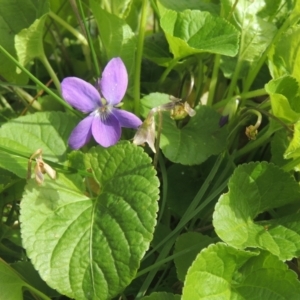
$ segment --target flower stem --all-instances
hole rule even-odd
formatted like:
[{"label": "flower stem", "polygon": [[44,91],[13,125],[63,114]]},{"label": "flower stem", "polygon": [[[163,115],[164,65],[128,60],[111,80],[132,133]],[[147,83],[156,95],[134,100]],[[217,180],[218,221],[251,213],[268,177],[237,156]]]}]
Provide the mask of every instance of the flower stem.
[{"label": "flower stem", "polygon": [[53,12],[51,10],[49,13],[49,16],[55,20],[55,21],[61,25],[78,39],[78,40],[82,45],[83,53],[85,57],[85,59],[87,63],[88,68],[90,69],[91,64],[90,61],[89,49],[88,47],[89,45],[87,40],[84,35],[79,32],[79,31],[75,29],[70,25]]},{"label": "flower stem", "polygon": [[274,129],[269,127],[269,129],[259,138],[250,142],[244,147],[239,150],[235,153],[234,158],[235,160],[238,159],[249,152],[253,151],[256,148],[262,145],[271,137],[273,133],[280,129],[281,128]]},{"label": "flower stem", "polygon": [[88,29],[87,24],[85,20],[85,16],[84,11],[82,7],[82,2],[79,0],[78,3],[80,13],[83,20],[83,23],[86,34],[88,41],[90,51],[91,49],[92,57],[93,61],[95,70],[96,72],[96,76],[99,77],[100,75],[100,71],[99,67],[95,50],[93,44],[89,28]]},{"label": "flower stem", "polygon": [[256,115],[258,117],[256,122],[254,126],[255,129],[258,129],[260,125],[262,120],[262,116],[260,112],[254,109],[250,109],[246,111],[248,112],[246,113],[252,113]]},{"label": "flower stem", "polygon": [[171,61],[169,65],[165,70],[158,81],[157,84],[158,88],[163,83],[168,75],[174,67],[175,67],[179,60],[180,59],[176,58]]},{"label": "flower stem", "polygon": [[211,80],[209,88],[209,93],[207,102],[207,106],[212,106],[217,84],[219,67],[220,63],[220,55],[218,54],[216,55],[215,55],[213,71]]},{"label": "flower stem", "polygon": [[42,53],[44,54],[38,57],[46,69],[51,78],[59,93],[60,95],[61,91],[60,83],[56,75],[45,54],[46,53]]},{"label": "flower stem", "polygon": [[88,46],[88,43],[85,37],[80,32],[75,29],[65,21],[62,19],[57,15],[54,12],[50,11],[48,12],[49,16],[55,20],[55,21],[61,25],[76,37],[83,45]]},{"label": "flower stem", "polygon": [[137,48],[135,66],[134,88],[134,112],[136,115],[140,115],[140,110],[139,106],[140,98],[140,87],[141,67],[142,57],[144,41],[146,23],[147,19],[147,5],[148,1],[147,0],[143,0],[142,2],[142,6],[141,13],[139,30],[138,35]]},{"label": "flower stem", "polygon": [[213,108],[217,110],[218,109],[224,106],[231,100],[238,98],[247,99],[256,97],[261,96],[267,95],[267,93],[265,89],[263,88],[261,89],[260,89],[243,93],[239,94],[241,95],[236,95],[232,97],[228,98],[225,99],[213,105]]}]

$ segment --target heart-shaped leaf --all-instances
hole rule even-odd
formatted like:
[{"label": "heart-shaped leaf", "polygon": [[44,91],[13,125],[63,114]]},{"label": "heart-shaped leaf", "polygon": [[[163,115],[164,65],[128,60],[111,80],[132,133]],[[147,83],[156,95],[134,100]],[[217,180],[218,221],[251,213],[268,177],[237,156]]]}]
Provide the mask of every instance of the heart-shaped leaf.
[{"label": "heart-shaped leaf", "polygon": [[82,299],[111,299],[124,289],[134,278],[140,262],[152,239],[156,220],[158,189],[159,183],[149,157],[142,149],[127,142],[123,142],[107,149],[99,148],[93,148],[85,156],[86,167],[90,169],[94,176],[94,180],[86,179],[89,192],[85,192],[82,178],[76,175],[70,176],[59,175],[56,181],[48,180],[40,187],[32,179],[28,184],[21,205],[21,218],[23,243],[29,257],[43,279],[52,287],[71,298]]},{"label": "heart-shaped leaf", "polygon": [[203,162],[209,157],[213,155],[217,155],[225,149],[227,133],[226,127],[220,128],[219,123],[220,115],[211,108],[206,106],[201,106],[196,109],[196,115],[190,118],[189,123],[182,128],[179,129],[175,121],[171,119],[168,113],[163,115],[163,126],[160,144],[160,146],[165,156],[172,161],[186,165],[199,164]]},{"label": "heart-shaped leaf", "polygon": [[204,11],[192,10],[186,10],[182,12],[178,12],[167,9],[160,4],[158,5],[161,15],[160,23],[169,43],[171,52],[173,53],[175,58],[182,58],[193,54],[206,52],[226,55],[231,56],[236,56],[238,49],[238,41],[239,33],[231,24],[224,19]]},{"label": "heart-shaped leaf", "polygon": [[[292,178],[290,174],[286,173],[273,164],[269,164],[265,162],[258,162],[239,166],[235,171],[228,184],[229,192],[221,196],[215,208],[213,218],[213,222],[217,235],[229,245],[240,248],[253,247],[257,247],[265,249],[278,256],[283,260],[290,259],[299,255],[300,247],[300,221],[297,212],[280,217],[276,217],[276,209],[290,204],[299,203],[300,191],[299,184]],[[259,220],[254,220],[260,215]]]}]

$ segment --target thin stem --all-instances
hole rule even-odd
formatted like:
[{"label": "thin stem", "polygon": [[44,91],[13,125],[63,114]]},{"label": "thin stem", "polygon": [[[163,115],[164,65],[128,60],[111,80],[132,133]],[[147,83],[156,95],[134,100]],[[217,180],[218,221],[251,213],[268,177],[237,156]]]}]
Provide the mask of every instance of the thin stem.
[{"label": "thin stem", "polygon": [[159,110],[158,113],[158,120],[157,135],[155,143],[155,148],[156,152],[154,158],[154,160],[153,163],[155,169],[157,166],[158,157],[160,152],[160,139],[162,128],[162,121],[163,119],[161,110]]},{"label": "thin stem", "polygon": [[178,63],[179,59],[177,58],[178,59],[173,59],[170,63],[169,65],[165,70],[158,81],[157,84],[158,87],[162,85],[162,84],[165,80],[168,75],[171,71],[176,65]]},{"label": "thin stem", "polygon": [[77,0],[80,12],[82,18],[85,31],[88,41],[90,51],[91,50],[94,67],[96,72],[96,76],[99,77],[100,75],[100,71],[96,54],[93,44],[89,29],[85,20],[86,19],[85,16],[81,0]]},{"label": "thin stem", "polygon": [[215,93],[217,84],[218,76],[220,61],[220,55],[218,54],[216,55],[215,55],[213,71],[211,80],[209,88],[209,93],[207,102],[207,106],[212,106]]},{"label": "thin stem", "polygon": [[136,115],[140,115],[140,87],[141,67],[143,50],[145,31],[146,27],[147,15],[147,9],[148,1],[146,0],[142,0],[142,4],[140,22],[139,30],[138,35],[137,48],[135,66],[134,89],[133,87],[134,99],[134,112]]},{"label": "thin stem", "polygon": [[[171,255],[166,258],[156,262],[150,266],[142,270],[137,273],[136,278],[141,276],[163,265],[164,264],[173,260],[176,258],[188,253],[196,249],[198,249],[207,245],[207,243],[203,242],[199,242],[194,245],[190,247],[180,251],[175,254]],[[218,238],[214,238],[213,240],[212,238],[212,243],[215,242],[216,242],[220,239]]]},{"label": "thin stem", "polygon": [[280,168],[282,168],[282,171],[283,169],[286,173],[287,172],[293,171],[296,166],[299,166],[300,162],[300,157],[299,157],[295,159],[291,161],[290,161]]},{"label": "thin stem", "polygon": [[60,95],[61,91],[60,82],[57,77],[55,72],[54,71],[45,54],[43,52],[43,55],[38,57],[44,66],[51,78],[55,86],[59,93]]},{"label": "thin stem", "polygon": [[43,110],[42,109],[41,105],[38,101],[34,101],[35,98],[33,97],[21,88],[15,87],[16,86],[12,86],[11,89],[13,91],[22,99],[25,99],[26,102],[28,102],[28,105],[26,105],[27,110],[29,107],[30,106],[39,111]]},{"label": "thin stem", "polygon": [[157,224],[160,224],[162,218],[164,214],[165,209],[167,200],[168,184],[167,170],[166,169],[165,162],[161,154],[160,154],[158,158],[160,168],[162,177],[162,182],[161,187],[162,185],[162,197],[161,204],[159,212],[159,216],[158,219]]},{"label": "thin stem", "polygon": [[243,93],[239,94],[240,95],[236,95],[233,97],[227,98],[213,105],[213,108],[217,110],[218,109],[226,105],[229,101],[234,99],[239,98],[247,99],[261,96],[268,95],[265,89],[263,88],[261,89],[260,89]]},{"label": "thin stem", "polygon": [[244,147],[235,153],[234,158],[235,160],[238,159],[249,152],[253,151],[256,148],[262,145],[270,138],[273,133],[280,129],[281,128],[274,129],[270,129],[270,126],[269,129],[261,136],[257,139],[250,142]]},{"label": "thin stem", "polygon": [[85,37],[79,31],[75,29],[65,21],[53,12],[51,11],[49,11],[48,15],[55,20],[55,21],[61,25],[76,37],[83,45],[88,46],[88,43]]},{"label": "thin stem", "polygon": [[201,59],[199,59],[198,64],[198,73],[197,80],[198,84],[196,84],[196,90],[195,95],[196,93],[195,101],[193,107],[196,107],[199,103],[201,99],[201,95],[203,87],[203,80],[204,76],[203,67],[203,63]]},{"label": "thin stem", "polygon": [[30,79],[35,82],[38,86],[44,90],[50,95],[58,102],[74,114],[78,116],[81,116],[81,114],[75,110],[66,102],[40,81],[33,75],[24,67],[12,56],[0,45],[0,51],[4,54],[5,54],[7,58],[9,58],[12,62],[26,74],[27,74]]},{"label": "thin stem", "polygon": [[203,196],[209,187],[215,176],[219,168],[223,158],[223,154],[220,154],[205,181],[194,198],[192,202],[182,217],[176,228],[150,251],[145,255],[144,260],[152,254],[164,244],[186,225],[191,219],[191,213],[196,210],[195,209],[200,202]]},{"label": "thin stem", "polygon": [[254,126],[255,129],[258,129],[260,125],[262,120],[262,116],[260,112],[254,109],[249,109],[248,108],[247,113],[252,113],[256,115],[257,116],[257,120]]}]

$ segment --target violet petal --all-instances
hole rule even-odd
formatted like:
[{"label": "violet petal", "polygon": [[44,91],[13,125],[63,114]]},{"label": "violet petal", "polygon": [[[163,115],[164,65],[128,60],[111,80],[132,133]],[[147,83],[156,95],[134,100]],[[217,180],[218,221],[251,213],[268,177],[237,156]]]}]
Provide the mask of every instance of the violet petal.
[{"label": "violet petal", "polygon": [[142,124],[142,121],[135,115],[134,114],[124,110],[118,109],[113,109],[112,112],[113,115],[117,118],[119,122],[121,127],[132,128],[136,129],[137,128]]},{"label": "violet petal", "polygon": [[121,136],[121,129],[119,121],[116,118],[113,114],[110,114],[105,120],[101,120],[101,118],[99,117],[95,117],[92,124],[92,132],[93,136],[97,143],[104,147],[109,147],[117,143]]},{"label": "violet petal", "polygon": [[86,144],[88,143],[92,136],[92,132],[91,129],[94,117],[95,116],[89,116],[85,118],[74,128],[74,129],[71,134],[68,142],[69,146],[73,149],[78,149],[82,147]]},{"label": "violet petal", "polygon": [[62,95],[66,102],[67,102],[72,106],[82,112],[86,113],[90,112],[94,110],[101,105],[100,101],[101,99],[99,93],[95,87],[89,83],[79,78],[75,77],[67,77],[62,81],[61,85]]},{"label": "violet petal", "polygon": [[110,60],[106,66],[102,74],[102,77],[100,81],[100,89],[102,94],[109,104],[114,105],[118,104],[123,98],[126,92],[127,87],[128,83],[128,76],[126,68],[121,58],[117,57]]}]

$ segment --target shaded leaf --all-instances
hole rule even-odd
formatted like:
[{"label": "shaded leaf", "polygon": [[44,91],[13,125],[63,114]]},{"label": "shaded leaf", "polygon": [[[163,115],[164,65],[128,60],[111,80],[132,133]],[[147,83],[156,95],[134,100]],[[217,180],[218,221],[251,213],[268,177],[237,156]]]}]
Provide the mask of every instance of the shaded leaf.
[{"label": "shaded leaf", "polygon": [[140,299],[147,300],[179,300],[181,299],[180,295],[170,294],[172,293],[161,292],[158,292],[154,293],[150,294],[152,295],[146,296]]},{"label": "shaded leaf", "polygon": [[23,300],[23,292],[24,290],[28,290],[40,296],[43,295],[43,299],[47,299],[51,300],[47,296],[38,291],[25,281],[20,274],[0,258],[0,282],[1,298],[7,300]]},{"label": "shaded leaf", "polygon": [[226,127],[220,128],[219,123],[220,115],[211,108],[206,106],[201,106],[196,109],[196,115],[190,119],[188,124],[182,128],[178,128],[175,121],[171,119],[167,113],[163,115],[163,127],[161,137],[160,146],[165,156],[172,161],[186,165],[199,164],[203,162],[209,157],[220,153],[226,148],[226,140],[227,134]]},{"label": "shaded leaf", "polygon": [[184,281],[187,271],[192,264],[199,252],[204,248],[213,243],[213,239],[208,236],[195,232],[189,232],[182,234],[177,238],[175,246],[174,255],[182,251],[189,251],[184,254],[179,256],[174,259],[178,277],[179,280]]},{"label": "shaded leaf", "polygon": [[[12,55],[16,58],[15,41],[15,36],[23,29],[28,28],[38,19],[48,12],[49,8],[49,2],[47,1],[27,0],[21,1],[1,0],[0,21],[0,27],[1,45]],[[14,63],[7,59],[5,55],[0,52],[0,73],[6,80],[10,82],[14,82],[17,78],[16,67]]]}]

